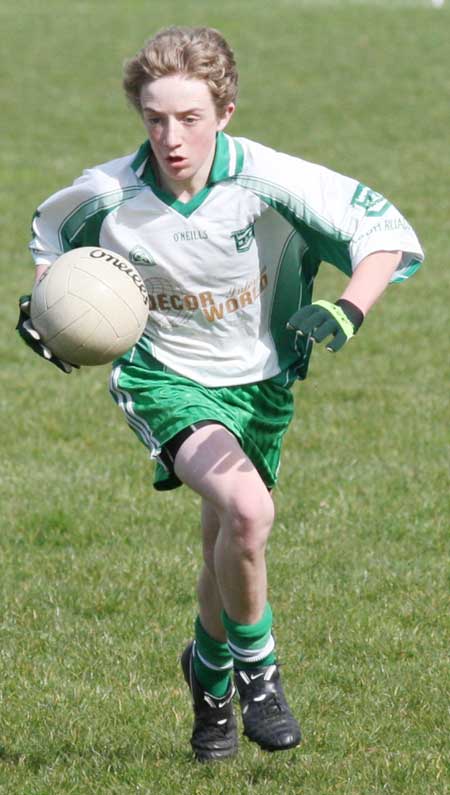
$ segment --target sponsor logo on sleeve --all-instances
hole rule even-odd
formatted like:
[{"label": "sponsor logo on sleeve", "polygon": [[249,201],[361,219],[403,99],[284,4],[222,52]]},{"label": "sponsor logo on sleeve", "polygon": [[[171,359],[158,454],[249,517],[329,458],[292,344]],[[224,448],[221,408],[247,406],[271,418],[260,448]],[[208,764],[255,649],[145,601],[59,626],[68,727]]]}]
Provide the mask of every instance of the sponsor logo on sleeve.
[{"label": "sponsor logo on sleeve", "polygon": [[351,206],[364,208],[366,216],[372,217],[375,216],[382,216],[387,210],[391,206],[389,201],[379,193],[372,190],[366,186],[360,183],[357,188],[351,200]]}]

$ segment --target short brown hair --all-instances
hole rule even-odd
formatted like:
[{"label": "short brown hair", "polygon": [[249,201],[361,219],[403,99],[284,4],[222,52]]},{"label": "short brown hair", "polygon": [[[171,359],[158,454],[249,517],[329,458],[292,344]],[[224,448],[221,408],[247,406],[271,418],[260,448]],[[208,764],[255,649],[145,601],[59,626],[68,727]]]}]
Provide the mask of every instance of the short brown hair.
[{"label": "short brown hair", "polygon": [[206,27],[184,27],[172,26],[159,31],[155,36],[147,41],[142,49],[132,58],[125,63],[123,85],[127,98],[136,109],[141,113],[140,93],[144,84],[166,76],[178,74],[194,79],[204,80],[209,87],[216,109],[218,117],[222,117],[230,102],[235,102],[237,94],[238,76],[234,55],[228,44],[219,31]]}]

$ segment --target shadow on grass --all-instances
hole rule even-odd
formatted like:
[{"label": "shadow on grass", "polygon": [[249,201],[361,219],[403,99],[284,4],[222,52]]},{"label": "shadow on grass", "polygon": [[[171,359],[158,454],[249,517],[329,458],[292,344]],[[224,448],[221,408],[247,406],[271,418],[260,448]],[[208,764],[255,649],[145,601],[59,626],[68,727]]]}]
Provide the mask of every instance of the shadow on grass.
[{"label": "shadow on grass", "polygon": [[106,773],[115,774],[123,772],[130,767],[146,767],[163,766],[165,763],[187,769],[204,769],[208,766],[198,764],[189,749],[160,744],[149,746],[137,753],[134,746],[126,746],[110,748],[92,746],[80,748],[71,743],[61,743],[61,745],[50,747],[46,751],[32,750],[14,751],[8,749],[5,745],[0,746],[0,766],[20,767],[27,769],[33,773],[37,773],[43,769],[66,764],[73,765],[78,759],[86,771],[91,761],[93,770],[103,769]]},{"label": "shadow on grass", "polygon": [[192,774],[203,780],[215,780],[219,771],[225,766],[230,772],[238,771],[240,776],[248,784],[255,785],[264,783],[268,785],[272,779],[279,779],[280,767],[285,770],[294,766],[298,769],[298,749],[275,755],[263,752],[243,740],[238,756],[216,763],[204,764],[197,762],[189,748],[170,742],[149,745],[137,752],[136,746],[127,745],[111,748],[95,746],[80,748],[71,743],[63,743],[43,751],[36,750],[13,751],[4,746],[0,746],[0,767],[21,768],[36,774],[48,768],[59,766],[74,766],[78,762],[88,776],[90,768],[92,780],[100,773],[115,776],[124,775],[132,769],[136,771],[158,770],[164,777],[169,769],[185,776],[187,782]]}]

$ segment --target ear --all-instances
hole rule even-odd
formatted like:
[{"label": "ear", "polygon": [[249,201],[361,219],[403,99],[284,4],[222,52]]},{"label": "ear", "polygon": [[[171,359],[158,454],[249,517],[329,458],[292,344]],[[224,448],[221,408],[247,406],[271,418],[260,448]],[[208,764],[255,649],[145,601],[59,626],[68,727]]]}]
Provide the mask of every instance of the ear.
[{"label": "ear", "polygon": [[218,121],[217,126],[217,131],[221,131],[225,129],[231,118],[235,110],[235,104],[230,102],[222,116]]}]

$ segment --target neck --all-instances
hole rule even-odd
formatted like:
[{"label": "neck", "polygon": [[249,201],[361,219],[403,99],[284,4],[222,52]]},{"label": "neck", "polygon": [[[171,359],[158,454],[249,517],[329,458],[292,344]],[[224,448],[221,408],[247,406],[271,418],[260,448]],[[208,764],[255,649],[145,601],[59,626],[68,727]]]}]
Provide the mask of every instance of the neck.
[{"label": "neck", "polygon": [[152,152],[152,166],[159,187],[166,192],[172,194],[177,200],[185,203],[189,201],[202,190],[206,187],[214,159],[215,153],[215,147],[208,158],[201,167],[191,178],[184,180],[172,180],[164,174],[158,164]]}]

